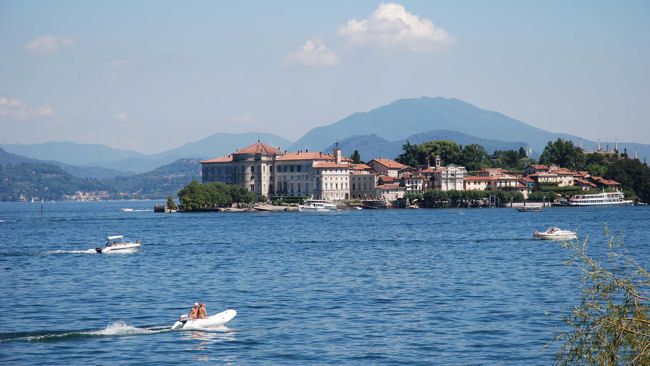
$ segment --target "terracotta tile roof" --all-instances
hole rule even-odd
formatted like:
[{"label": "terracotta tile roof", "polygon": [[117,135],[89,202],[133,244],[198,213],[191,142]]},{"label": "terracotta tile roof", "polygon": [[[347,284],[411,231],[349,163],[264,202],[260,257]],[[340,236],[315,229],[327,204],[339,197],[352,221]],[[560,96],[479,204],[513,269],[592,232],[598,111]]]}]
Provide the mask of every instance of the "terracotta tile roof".
[{"label": "terracotta tile roof", "polygon": [[493,177],[475,176],[468,176],[464,177],[465,182],[466,181],[475,182],[484,181],[488,181],[493,180]]},{"label": "terracotta tile roof", "polygon": [[350,164],[351,169],[359,171],[360,170],[371,170],[371,167],[365,164]]},{"label": "terracotta tile roof", "polygon": [[335,156],[328,154],[324,154],[320,152],[290,152],[292,153],[287,153],[281,156],[276,159],[278,161],[285,161],[306,160],[330,160],[335,161]]},{"label": "terracotta tile roof", "polygon": [[433,168],[429,167],[429,168],[419,171],[424,174],[431,173],[435,172],[434,171]]},{"label": "terracotta tile roof", "polygon": [[279,155],[283,153],[278,149],[274,148],[259,141],[258,142],[243,149],[235,151],[234,154],[277,154]]},{"label": "terracotta tile roof", "polygon": [[387,188],[399,188],[399,185],[397,184],[386,184],[382,185],[377,185],[376,188],[384,189]]},{"label": "terracotta tile roof", "polygon": [[378,178],[385,182],[392,182],[398,179],[400,179],[399,178],[387,176],[381,175],[383,176],[379,176]]},{"label": "terracotta tile roof", "polygon": [[318,163],[314,165],[314,168],[338,168],[349,169],[349,164],[339,164],[328,162],[321,162],[323,163]]},{"label": "terracotta tile roof", "polygon": [[374,159],[370,162],[374,161],[384,166],[389,169],[402,169],[407,167],[407,166],[397,162],[390,159]]},{"label": "terracotta tile roof", "polygon": [[543,169],[548,170],[549,168],[548,166],[539,164],[535,165],[530,164],[532,165],[529,166],[537,170],[541,170]]},{"label": "terracotta tile roof", "polygon": [[232,154],[227,156],[225,156],[212,159],[206,160],[201,161],[200,163],[213,163],[232,162],[233,160]]},{"label": "terracotta tile roof", "polygon": [[581,177],[585,177],[590,174],[589,173],[588,171],[576,171],[578,172],[574,172],[574,176]]},{"label": "terracotta tile roof", "polygon": [[532,183],[536,182],[532,179],[526,176],[524,177],[523,177],[518,178],[522,181],[529,183]]},{"label": "terracotta tile roof", "polygon": [[620,185],[620,183],[616,181],[612,180],[608,180],[601,177],[593,177],[594,180],[604,185]]},{"label": "terracotta tile roof", "polygon": [[587,185],[592,187],[596,187],[596,184],[593,183],[583,179],[579,178],[575,178],[574,181],[578,183],[583,185]]}]

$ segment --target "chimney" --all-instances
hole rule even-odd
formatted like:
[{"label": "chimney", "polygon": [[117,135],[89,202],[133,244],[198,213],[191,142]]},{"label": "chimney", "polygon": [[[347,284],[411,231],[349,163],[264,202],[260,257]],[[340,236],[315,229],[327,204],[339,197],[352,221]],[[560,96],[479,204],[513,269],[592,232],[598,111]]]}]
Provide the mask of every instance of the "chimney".
[{"label": "chimney", "polygon": [[615,152],[618,153],[618,146],[617,137],[615,140]]}]

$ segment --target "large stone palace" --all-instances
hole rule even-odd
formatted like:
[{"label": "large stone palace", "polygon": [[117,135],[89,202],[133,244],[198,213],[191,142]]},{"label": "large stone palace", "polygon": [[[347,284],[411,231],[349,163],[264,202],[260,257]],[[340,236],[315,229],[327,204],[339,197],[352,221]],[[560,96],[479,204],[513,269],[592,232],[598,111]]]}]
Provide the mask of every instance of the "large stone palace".
[{"label": "large stone palace", "polygon": [[320,152],[299,151],[291,153],[283,152],[259,141],[243,149],[238,150],[229,155],[209,160],[202,161],[202,183],[217,182],[240,185],[258,194],[267,196],[293,196],[297,195],[310,196],[316,199],[339,200],[346,200],[350,198],[349,174],[350,160],[342,158],[340,149],[334,149],[333,154],[324,154]]}]

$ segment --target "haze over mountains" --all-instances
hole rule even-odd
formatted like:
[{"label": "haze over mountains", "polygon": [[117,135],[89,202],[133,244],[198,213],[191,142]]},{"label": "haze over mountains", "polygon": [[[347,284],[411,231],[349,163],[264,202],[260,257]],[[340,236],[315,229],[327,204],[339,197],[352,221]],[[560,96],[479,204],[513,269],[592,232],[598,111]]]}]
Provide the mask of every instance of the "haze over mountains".
[{"label": "haze over mountains", "polygon": [[[115,149],[101,145],[88,145],[62,142],[27,145],[0,145],[8,152],[36,159],[55,161],[70,173],[74,170],[80,176],[106,176],[141,173],[183,158],[207,159],[229,154],[258,140],[283,150],[294,151],[307,149],[313,151],[329,151],[338,141],[347,157],[355,150],[359,150],[364,161],[377,157],[394,158],[401,153],[401,145],[408,139],[412,144],[441,139],[454,141],[462,145],[477,143],[483,145],[487,151],[526,148],[531,157],[537,157],[548,142],[560,138],[572,140],[577,146],[579,137],[566,134],[549,132],[514,119],[500,113],[481,109],[458,99],[422,97],[411,99],[402,99],[367,112],[355,113],[333,124],[314,128],[294,143],[277,135],[265,133],[246,133],[242,134],[220,133],[157,154],[147,155],[132,151]],[[632,157],[636,148],[640,158],[650,157],[650,145],[633,143],[619,142],[619,150],[626,148]],[[582,139],[582,148],[595,149],[598,143]],[[603,141],[601,146],[604,150],[608,144],[613,149],[614,136],[610,136],[609,143]]]}]

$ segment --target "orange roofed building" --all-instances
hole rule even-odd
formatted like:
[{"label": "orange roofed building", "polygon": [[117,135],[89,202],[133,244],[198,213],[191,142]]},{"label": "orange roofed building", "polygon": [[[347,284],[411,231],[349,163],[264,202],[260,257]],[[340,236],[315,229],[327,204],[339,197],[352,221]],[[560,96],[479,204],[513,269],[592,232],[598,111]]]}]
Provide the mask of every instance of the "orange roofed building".
[{"label": "orange roofed building", "polygon": [[240,185],[258,194],[267,196],[310,196],[317,199],[342,200],[349,199],[350,192],[349,181],[349,159],[342,159],[340,149],[334,149],[333,154],[303,151],[288,153],[259,142],[239,150],[227,156],[201,161],[202,167],[202,183],[219,182]]}]

